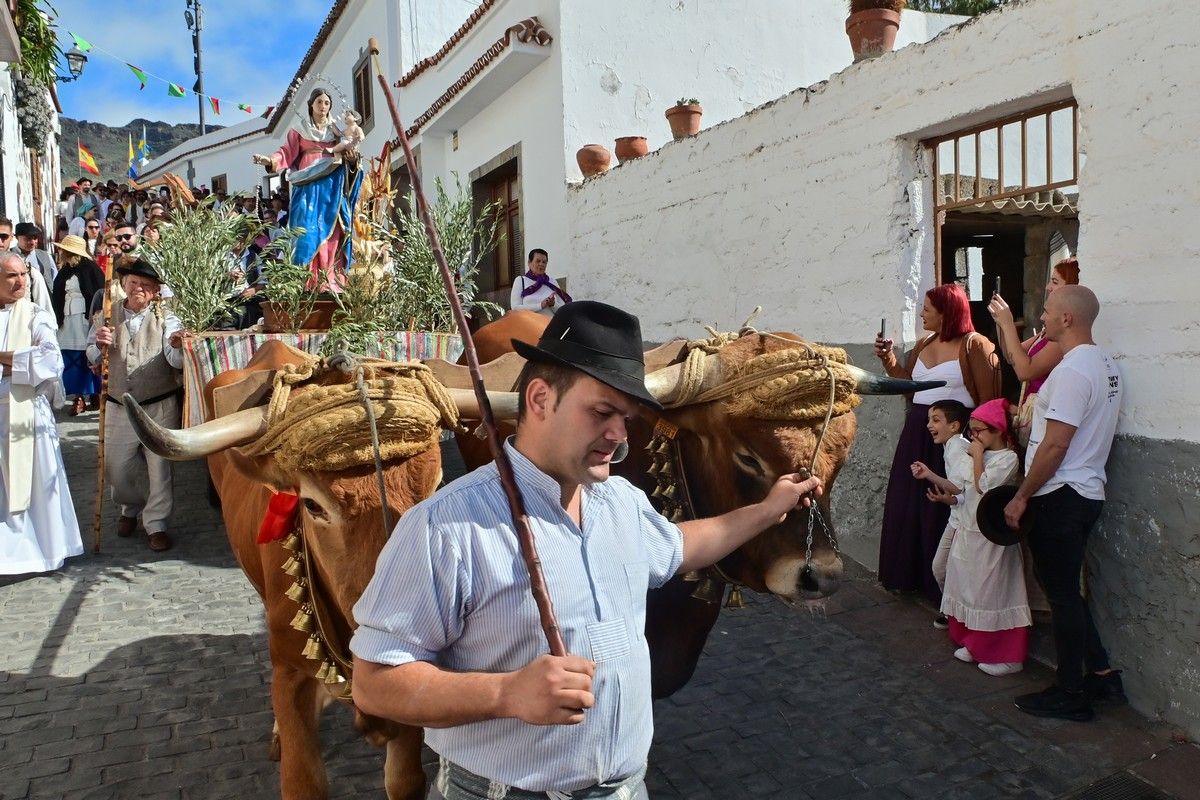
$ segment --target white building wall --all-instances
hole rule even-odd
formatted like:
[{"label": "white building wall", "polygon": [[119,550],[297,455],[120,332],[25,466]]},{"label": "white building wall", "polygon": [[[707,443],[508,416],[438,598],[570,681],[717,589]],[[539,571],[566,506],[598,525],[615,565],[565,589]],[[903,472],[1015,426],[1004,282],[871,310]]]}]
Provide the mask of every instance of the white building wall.
[{"label": "white building wall", "polygon": [[563,159],[562,96],[563,46],[558,34],[561,25],[556,3],[552,0],[507,0],[496,5],[447,60],[414,82],[403,96],[402,114],[407,122],[424,111],[449,84],[454,82],[507,28],[535,15],[555,39],[545,50],[546,58],[498,99],[459,127],[457,151],[451,136],[422,133],[417,138],[421,148],[422,179],[431,192],[434,178],[440,176],[449,188],[456,172],[465,190],[470,191],[469,175],[509,149],[519,144],[522,188],[521,202],[525,249],[540,247],[551,252],[551,272],[557,276],[566,275],[572,267],[568,249],[565,170]]},{"label": "white building wall", "polygon": [[[705,109],[702,124],[706,128],[739,116],[790,91],[824,79],[851,64],[854,57],[844,30],[847,8],[844,0],[714,0],[684,3],[673,0],[621,0],[604,16],[585,4],[564,3],[563,23],[559,41],[563,50],[565,161],[569,178],[581,179],[574,153],[585,144],[598,143],[612,150],[617,136],[645,135],[652,150],[672,140],[664,112],[679,99],[695,97]],[[963,17],[905,12],[896,47],[927,40]]]},{"label": "white building wall", "polygon": [[[1200,623],[1195,612],[1200,598],[1200,363],[1196,358],[1200,198],[1200,163],[1193,146],[1200,119],[1200,56],[1192,31],[1177,23],[1170,0],[1110,4],[1073,0],[1024,0],[978,18],[929,42],[851,67],[829,80],[590,181],[569,193],[575,294],[616,303],[639,315],[647,340],[701,335],[703,323],[736,330],[756,304],[765,306],[756,327],[788,330],[849,347],[860,362],[874,367],[869,345],[883,316],[910,346],[917,331],[912,311],[932,278],[931,178],[921,140],[1073,95],[1080,105],[1082,155],[1079,248],[1083,280],[1102,301],[1095,338],[1120,361],[1126,395],[1112,458],[1104,512],[1089,542],[1089,590],[1095,620],[1136,708],[1200,736]],[[882,501],[903,406],[898,398],[868,398],[858,410],[859,430],[850,459],[832,494],[841,551],[874,569],[877,559]]]},{"label": "white building wall", "polygon": [[35,221],[53,236],[56,202],[62,187],[58,143],[61,129],[57,113],[52,111],[52,133],[44,148],[46,152],[39,158],[42,193],[41,207],[34,206],[31,153],[24,145],[14,102],[14,89],[9,64],[0,62],[0,152],[3,164],[3,202],[4,214],[14,221]]},{"label": "white building wall", "polygon": [[[621,300],[644,318],[643,329],[651,340],[697,330],[700,323],[739,324],[757,303],[765,306],[760,325],[800,330],[817,340],[869,343],[882,316],[900,323],[907,344],[917,335],[912,310],[932,278],[931,188],[921,138],[1073,94],[1079,102],[1082,127],[1080,246],[1084,280],[1103,301],[1098,337],[1121,361],[1130,387],[1121,422],[1122,433],[1200,442],[1200,371],[1194,359],[1195,307],[1200,294],[1190,268],[1200,249],[1194,213],[1200,196],[1200,160],[1183,159],[1200,119],[1196,97],[1200,56],[1170,19],[1145,9],[1064,0],[1021,3],[966,24],[933,41],[850,67],[829,80],[593,180],[570,194],[577,285],[586,296]],[[979,52],[1012,54],[1005,63],[974,57]],[[1146,81],[1162,82],[1162,91],[1146,96]],[[1131,269],[1137,269],[1139,291],[1132,291]]]}]

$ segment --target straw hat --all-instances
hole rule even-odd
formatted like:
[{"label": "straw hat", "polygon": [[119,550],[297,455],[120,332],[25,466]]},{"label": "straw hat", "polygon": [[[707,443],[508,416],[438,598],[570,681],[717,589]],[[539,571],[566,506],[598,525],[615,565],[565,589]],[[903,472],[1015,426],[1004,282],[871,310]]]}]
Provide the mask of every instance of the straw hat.
[{"label": "straw hat", "polygon": [[82,237],[75,235],[68,235],[63,238],[61,242],[54,243],[55,246],[66,252],[86,258],[91,258],[91,254],[88,251],[86,243]]}]

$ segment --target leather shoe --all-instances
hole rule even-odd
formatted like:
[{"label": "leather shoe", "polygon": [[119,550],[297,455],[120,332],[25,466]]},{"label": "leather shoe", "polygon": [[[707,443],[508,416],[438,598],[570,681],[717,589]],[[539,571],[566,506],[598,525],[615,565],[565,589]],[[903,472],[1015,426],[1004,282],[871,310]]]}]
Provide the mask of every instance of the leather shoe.
[{"label": "leather shoe", "polygon": [[136,530],[138,521],[137,517],[133,517],[121,516],[118,522],[116,532],[118,537],[127,538],[134,534]]},{"label": "leather shoe", "polygon": [[167,532],[163,531],[149,533],[148,542],[149,549],[155,552],[162,552],[171,549],[173,543]]}]

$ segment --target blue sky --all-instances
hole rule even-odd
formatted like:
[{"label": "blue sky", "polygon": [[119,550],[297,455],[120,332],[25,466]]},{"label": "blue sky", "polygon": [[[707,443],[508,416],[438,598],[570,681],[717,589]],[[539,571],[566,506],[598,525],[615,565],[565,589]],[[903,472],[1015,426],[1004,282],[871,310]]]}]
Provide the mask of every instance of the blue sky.
[{"label": "blue sky", "polygon": [[[121,0],[113,4],[91,0],[49,0],[58,13],[57,30],[64,53],[73,43],[67,31],[76,33],[96,46],[80,80],[57,85],[65,116],[122,127],[137,116],[174,123],[198,121],[197,97],[190,90],[195,82],[191,36],[184,19],[185,0]],[[332,4],[330,0],[202,0],[205,21],[201,36],[205,92],[221,99],[221,116],[216,116],[206,106],[206,123],[228,126],[250,118],[235,107],[240,101],[252,105],[257,115],[281,98]],[[185,98],[168,97],[166,83],[151,78],[144,90],[138,91],[138,80],[123,62],[134,63],[144,71],[179,84],[189,91]],[[60,65],[60,74],[69,74],[65,62]]]}]

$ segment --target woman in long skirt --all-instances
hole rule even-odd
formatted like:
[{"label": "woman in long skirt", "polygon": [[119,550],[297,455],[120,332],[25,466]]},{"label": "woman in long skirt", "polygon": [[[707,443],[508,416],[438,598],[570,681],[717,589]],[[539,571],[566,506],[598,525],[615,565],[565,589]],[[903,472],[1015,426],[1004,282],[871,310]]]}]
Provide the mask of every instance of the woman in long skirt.
[{"label": "woman in long skirt", "polygon": [[86,359],[87,336],[89,331],[88,308],[89,300],[104,287],[104,275],[88,254],[86,243],[79,236],[68,236],[55,245],[59,250],[60,268],[52,289],[51,299],[58,325],[58,340],[64,363],[63,382],[65,394],[76,396],[70,414],[77,415],[88,406],[98,407],[99,378],[92,371]]},{"label": "woman in long skirt", "polygon": [[924,328],[929,333],[909,354],[905,365],[900,367],[890,339],[876,337],[875,350],[889,376],[920,381],[943,381],[945,386],[915,393],[894,457],[885,500],[879,559],[879,579],[886,589],[923,592],[930,600],[941,601],[941,592],[932,572],[932,562],[948,518],[949,507],[926,499],[927,485],[912,475],[911,464],[920,460],[938,475],[946,475],[942,447],[934,443],[927,429],[929,403],[954,398],[970,409],[999,395],[999,367],[993,344],[973,330],[967,296],[956,284],[946,284],[930,290],[925,296],[921,317]]}]

